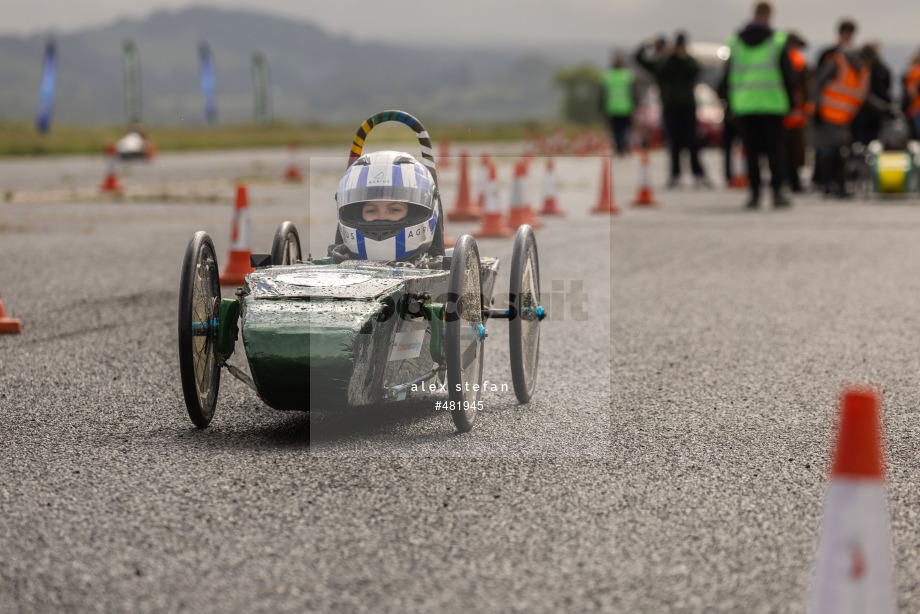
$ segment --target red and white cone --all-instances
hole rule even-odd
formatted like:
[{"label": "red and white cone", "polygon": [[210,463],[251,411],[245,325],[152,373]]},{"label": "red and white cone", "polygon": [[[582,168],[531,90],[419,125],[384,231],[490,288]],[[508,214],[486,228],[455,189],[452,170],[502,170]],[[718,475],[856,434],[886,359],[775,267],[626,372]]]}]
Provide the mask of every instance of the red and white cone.
[{"label": "red and white cone", "polygon": [[552,158],[547,158],[546,169],[543,179],[543,205],[539,213],[541,215],[565,216],[565,212],[559,208],[557,196],[557,189],[554,166],[554,162]]},{"label": "red and white cone", "polygon": [[731,178],[729,182],[729,187],[742,189],[749,187],[749,181],[747,173],[747,165],[746,152],[743,146],[737,145],[732,148],[731,159]]},{"label": "red and white cone", "polygon": [[233,223],[231,233],[231,242],[227,264],[220,276],[220,285],[242,285],[247,274],[254,271],[250,261],[252,251],[251,226],[248,209],[248,198],[247,187],[243,184],[238,184],[237,189]]},{"label": "red and white cone", "polygon": [[0,299],[0,334],[16,334],[21,332],[21,323],[19,319],[15,319],[8,316],[3,304],[2,299]]},{"label": "red and white cone", "polygon": [[476,207],[480,215],[482,214],[485,204],[486,193],[488,186],[491,163],[490,156],[487,152],[481,155],[481,165],[477,171],[476,186],[477,192],[476,203]]},{"label": "red and white cone", "polygon": [[449,221],[478,221],[480,217],[480,213],[473,205],[470,199],[470,193],[468,173],[468,157],[466,151],[462,151],[460,157],[460,171],[457,202],[453,208],[445,214]]},{"label": "red and white cone", "polygon": [[511,197],[508,221],[507,225],[512,229],[516,229],[526,223],[535,229],[542,227],[543,223],[537,219],[530,204],[528,185],[527,166],[524,160],[515,162],[514,173],[511,188]]},{"label": "red and white cone", "polygon": [[639,180],[639,186],[636,197],[632,204],[634,207],[651,206],[658,204],[654,197],[651,181],[649,167],[649,159],[647,150],[643,149],[640,155]]},{"label": "red and white cone", "polygon": [[611,159],[608,157],[602,157],[601,179],[598,204],[590,211],[595,214],[618,214],[621,212],[614,202],[611,163]]},{"label": "red and white cone", "polygon": [[512,236],[513,232],[505,224],[501,208],[496,166],[490,163],[488,179],[485,190],[485,198],[480,227],[472,235],[477,238],[507,238]]},{"label": "red and white cone", "polygon": [[106,148],[106,173],[100,188],[100,192],[111,194],[123,194],[123,188],[116,173],[116,160],[117,156],[116,149],[114,144],[109,144]]},{"label": "red and white cone", "polygon": [[288,148],[289,152],[289,162],[284,174],[284,180],[293,183],[300,183],[303,181],[303,177],[297,162],[297,157],[298,145],[295,143],[291,143]]},{"label": "red and white cone", "polygon": [[439,170],[450,168],[451,164],[450,157],[450,142],[446,137],[439,142],[440,147],[437,162],[437,166]]},{"label": "red and white cone", "polygon": [[891,565],[892,547],[887,506],[878,399],[874,391],[866,389],[850,389],[843,392],[839,425],[825,508],[822,533],[817,551],[816,572],[810,610],[813,614],[892,613],[897,610]]}]

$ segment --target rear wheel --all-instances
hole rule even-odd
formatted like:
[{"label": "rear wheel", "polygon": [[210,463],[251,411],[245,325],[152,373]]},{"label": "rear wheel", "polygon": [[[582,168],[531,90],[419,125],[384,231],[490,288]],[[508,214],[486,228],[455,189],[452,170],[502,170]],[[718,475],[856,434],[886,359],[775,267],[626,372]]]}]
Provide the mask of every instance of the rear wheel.
[{"label": "rear wheel", "polygon": [[285,221],[279,225],[274,236],[271,253],[271,261],[272,265],[288,265],[293,264],[302,260],[299,236],[297,231],[293,223],[289,221]]},{"label": "rear wheel", "polygon": [[180,286],[178,322],[179,360],[182,386],[187,409],[192,422],[199,428],[205,428],[213,418],[219,386],[220,372],[216,354],[219,307],[221,298],[218,268],[213,243],[207,232],[199,231],[189,241],[184,258]]},{"label": "rear wheel", "polygon": [[483,319],[480,281],[480,259],[477,244],[471,235],[463,235],[457,242],[454,248],[448,285],[448,297],[445,305],[446,333],[445,343],[450,407],[452,418],[458,430],[465,432],[470,430],[481,407],[481,390],[485,331]]},{"label": "rear wheel", "polygon": [[530,225],[522,225],[517,231],[514,241],[510,276],[511,309],[513,316],[509,322],[509,349],[514,390],[519,402],[526,403],[530,400],[536,385],[538,366],[540,332],[539,328],[543,315],[541,304],[538,255],[534,233]]}]

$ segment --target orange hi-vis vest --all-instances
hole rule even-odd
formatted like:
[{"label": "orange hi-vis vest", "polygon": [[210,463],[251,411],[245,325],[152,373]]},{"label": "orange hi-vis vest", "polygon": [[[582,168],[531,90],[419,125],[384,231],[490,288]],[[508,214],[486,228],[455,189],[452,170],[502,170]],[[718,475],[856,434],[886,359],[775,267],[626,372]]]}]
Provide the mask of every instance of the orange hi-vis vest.
[{"label": "orange hi-vis vest", "polygon": [[870,71],[865,66],[858,71],[854,69],[841,52],[836,52],[832,58],[837,64],[836,76],[824,86],[821,92],[822,99],[820,110],[820,116],[825,122],[842,125],[849,125],[862,105],[868,93]]},{"label": "orange hi-vis vest", "polygon": [[907,111],[908,117],[913,117],[920,113],[920,65],[913,64],[909,69],[905,79],[905,94],[911,97],[911,101]]},{"label": "orange hi-vis vest", "polygon": [[[789,129],[802,128],[806,126],[808,118],[814,111],[813,104],[805,101],[805,91],[802,83],[800,82],[793,93],[793,99],[794,105],[783,119],[783,123],[784,127]],[[804,54],[798,49],[791,49],[789,52],[790,61],[795,72],[801,77],[806,65],[806,59]]]}]

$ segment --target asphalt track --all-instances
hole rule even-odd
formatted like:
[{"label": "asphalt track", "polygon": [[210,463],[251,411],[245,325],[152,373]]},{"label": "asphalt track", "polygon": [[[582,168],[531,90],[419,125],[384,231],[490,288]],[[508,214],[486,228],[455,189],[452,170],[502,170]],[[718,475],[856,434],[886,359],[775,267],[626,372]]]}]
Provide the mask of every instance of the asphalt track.
[{"label": "asphalt track", "polygon": [[[293,219],[315,255],[326,249],[337,166],[332,149],[312,151],[310,186],[279,182],[286,151],[167,155],[122,177],[130,196],[121,202],[94,195],[103,170],[100,158],[0,161],[0,294],[9,313],[23,321],[23,333],[0,340],[0,611],[617,611],[803,611],[821,518],[833,424],[840,390],[845,383],[872,383],[883,394],[890,507],[900,610],[920,610],[916,428],[920,358],[913,334],[918,328],[920,202],[834,202],[803,196],[790,211],[742,212],[743,192],[657,189],[658,209],[629,209],[638,174],[636,159],[614,162],[615,193],[623,214],[610,219],[587,214],[597,201],[598,159],[557,160],[561,205],[570,212],[538,231],[543,289],[580,280],[587,295],[588,321],[553,307],[542,336],[540,384],[533,403],[519,407],[510,392],[490,394],[473,432],[459,436],[431,397],[383,409],[319,415],[271,411],[240,383],[224,374],[216,417],[208,430],[194,430],[185,414],[175,353],[179,271],[187,239],[196,229],[211,231],[221,261],[226,258],[234,180],[249,181],[255,251],[267,251],[278,222]],[[486,379],[509,382],[505,331],[495,322],[487,342]],[[489,239],[479,249],[504,259],[499,281],[506,285],[511,242]],[[456,192],[456,166],[441,173],[447,208]],[[664,157],[653,155],[654,185],[663,184]],[[509,165],[503,165],[502,199],[507,204]],[[704,160],[715,177],[720,159],[709,153]],[[473,225],[450,225],[454,237]]]}]

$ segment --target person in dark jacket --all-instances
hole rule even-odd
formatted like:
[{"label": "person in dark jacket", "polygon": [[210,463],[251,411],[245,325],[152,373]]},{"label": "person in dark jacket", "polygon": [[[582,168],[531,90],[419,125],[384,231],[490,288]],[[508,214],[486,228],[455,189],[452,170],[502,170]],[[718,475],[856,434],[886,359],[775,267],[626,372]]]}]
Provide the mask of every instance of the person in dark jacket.
[{"label": "person in dark jacket", "polygon": [[[844,18],[839,21],[837,30],[838,36],[836,43],[823,49],[819,53],[815,70],[819,70],[828,60],[833,61],[833,55],[839,52],[847,53],[853,49],[853,41],[857,28],[856,22],[848,18]],[[822,158],[823,152],[816,149],[815,154],[815,162],[812,177],[812,188],[817,190],[824,189],[826,181],[822,173],[827,165],[826,161]],[[815,116],[813,120],[814,126],[818,127],[821,123],[820,117]]]},{"label": "person in dark jacket", "polygon": [[791,31],[788,35],[789,54],[796,76],[795,87],[793,93],[793,106],[783,120],[783,153],[787,181],[792,192],[799,193],[803,191],[800,176],[800,169],[805,165],[806,143],[806,129],[809,119],[813,114],[813,103],[811,99],[813,74],[804,54],[807,43],[799,34]]},{"label": "person in dark jacket", "polygon": [[838,38],[836,43],[823,49],[819,52],[818,59],[816,66],[820,68],[835,52],[847,52],[852,50],[854,45],[853,41],[857,28],[855,21],[848,18],[842,18],[838,24]]},{"label": "person in dark jacket", "polygon": [[823,190],[825,194],[843,199],[852,195],[847,191],[847,181],[843,148],[848,147],[853,143],[852,124],[859,109],[865,104],[876,106],[881,113],[886,110],[883,102],[868,96],[872,67],[877,59],[875,51],[871,46],[866,45],[856,50],[836,53],[817,70],[815,77],[815,120],[812,132],[816,163],[819,167],[819,176],[823,178]]},{"label": "person in dark jacket", "polygon": [[654,58],[646,57],[647,51],[658,41],[652,40],[641,43],[635,54],[635,61],[654,76],[660,91],[663,117],[669,142],[671,158],[671,169],[668,187],[673,188],[679,185],[681,170],[681,151],[688,149],[691,167],[697,186],[712,187],[699,160],[699,146],[697,132],[696,104],[694,91],[700,70],[698,62],[686,51],[687,37],[684,32],[678,32],[673,47],[664,49]]},{"label": "person in dark jacket", "polygon": [[866,44],[875,51],[876,59],[871,68],[868,96],[871,102],[860,109],[853,122],[852,127],[854,141],[866,145],[870,142],[879,138],[883,120],[890,112],[892,97],[891,91],[892,81],[891,69],[882,61],[880,53],[880,44],[875,40]]},{"label": "person in dark jacket", "polygon": [[[788,36],[771,28],[772,6],[767,2],[758,2],[755,6],[752,20],[729,40],[730,55],[723,80],[728,85],[720,86],[720,90],[728,91],[731,110],[738,119],[743,143],[746,149],[750,194],[746,207],[753,210],[759,207],[761,183],[759,155],[765,155],[769,163],[774,207],[788,207],[791,203],[782,193],[784,170],[782,155],[783,118],[794,105],[793,94],[796,82],[796,73],[790,60]],[[762,67],[765,62],[769,68]]]}]

